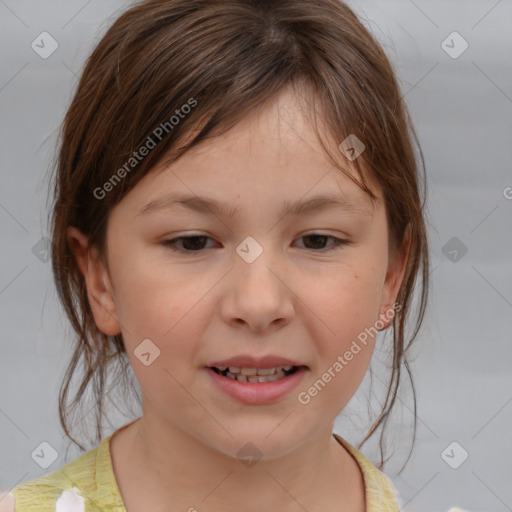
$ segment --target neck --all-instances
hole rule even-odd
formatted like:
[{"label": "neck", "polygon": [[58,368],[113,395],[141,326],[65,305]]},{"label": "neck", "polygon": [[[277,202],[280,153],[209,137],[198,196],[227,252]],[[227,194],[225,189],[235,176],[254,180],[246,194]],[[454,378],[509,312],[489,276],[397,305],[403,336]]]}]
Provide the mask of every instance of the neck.
[{"label": "neck", "polygon": [[[222,453],[185,432],[173,423],[157,415],[146,415],[126,428],[123,445],[117,451],[117,464],[118,484],[128,510],[137,512],[138,509],[169,509],[165,504],[173,503],[173,508],[191,511],[205,509],[224,512],[234,510],[258,511],[276,509],[285,511],[348,510],[364,510],[364,483],[358,466],[350,454],[332,437],[332,428],[322,432],[286,455],[275,459],[262,459],[252,464],[245,464],[240,460]],[[130,484],[137,481],[136,487]]]}]

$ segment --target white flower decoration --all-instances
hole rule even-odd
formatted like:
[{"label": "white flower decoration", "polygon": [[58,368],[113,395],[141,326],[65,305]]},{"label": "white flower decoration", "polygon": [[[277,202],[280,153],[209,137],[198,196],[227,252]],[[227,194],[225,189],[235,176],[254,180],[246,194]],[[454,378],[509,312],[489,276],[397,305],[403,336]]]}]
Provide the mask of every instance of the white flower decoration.
[{"label": "white flower decoration", "polygon": [[84,498],[78,494],[79,489],[75,487],[71,491],[67,490],[63,491],[63,492],[56,502],[56,512],[85,512],[84,502]]}]

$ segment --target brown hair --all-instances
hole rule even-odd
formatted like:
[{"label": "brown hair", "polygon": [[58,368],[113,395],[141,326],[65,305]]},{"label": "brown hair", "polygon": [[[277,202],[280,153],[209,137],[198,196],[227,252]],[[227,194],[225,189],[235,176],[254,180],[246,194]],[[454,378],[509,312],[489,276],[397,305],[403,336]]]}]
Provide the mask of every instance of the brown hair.
[{"label": "brown hair", "polygon": [[[365,190],[373,200],[375,196],[365,183],[363,169],[381,186],[385,199],[391,247],[398,248],[407,226],[411,225],[411,246],[404,279],[396,301],[402,306],[393,317],[393,349],[392,372],[383,409],[358,448],[382,425],[380,470],[384,463],[382,441],[389,414],[396,400],[403,365],[410,378],[414,397],[414,443],[416,432],[416,398],[406,352],[419,331],[427,305],[429,262],[423,202],[420,197],[420,184],[426,194],[424,158],[392,67],[384,51],[347,5],[337,0],[145,0],[125,11],[105,34],[88,59],[59,135],[60,150],[56,167],[52,224],[52,266],[59,297],[77,335],[74,353],[61,386],[59,400],[60,421],[68,437],[84,451],[68,430],[68,416],[79,406],[92,382],[96,415],[97,440],[100,441],[105,389],[111,363],[120,363],[116,375],[126,377],[129,366],[121,335],[107,336],[95,326],[84,282],[66,238],[66,227],[73,225],[89,236],[90,246],[97,246],[103,255],[108,213],[139,180],[162,161],[172,162],[201,141],[227,131],[255,107],[271,99],[285,86],[307,85],[302,92],[314,117],[316,100],[321,104],[324,120],[332,138],[339,143],[352,133],[365,144],[365,150],[353,163],[361,178],[361,184],[341,167],[322,144],[332,163]],[[420,305],[415,317],[415,329],[405,345],[405,321],[411,314],[412,293],[421,268],[422,275]],[[167,121],[165,135],[147,155],[127,169],[126,162]],[[82,358],[85,371],[71,403],[67,403],[72,377]],[[194,100],[194,107],[171,128],[168,120],[184,105]],[[412,136],[418,147],[423,169],[423,183],[420,183]],[[117,172],[118,180],[104,193],[98,193],[122,166],[127,172]],[[193,132],[196,136],[184,146],[177,144]]]}]

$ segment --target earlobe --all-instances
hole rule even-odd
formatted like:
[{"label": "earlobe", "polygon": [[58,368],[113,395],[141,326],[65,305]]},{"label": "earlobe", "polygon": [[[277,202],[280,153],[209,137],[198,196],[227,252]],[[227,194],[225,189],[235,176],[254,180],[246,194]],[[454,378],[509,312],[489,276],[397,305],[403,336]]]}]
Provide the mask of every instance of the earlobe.
[{"label": "earlobe", "polygon": [[411,224],[406,227],[404,234],[402,244],[399,250],[395,251],[389,261],[382,297],[380,313],[380,323],[384,325],[383,329],[378,330],[386,329],[391,323],[396,310],[400,310],[396,307],[396,299],[404,278],[409,256],[411,244]]},{"label": "earlobe", "polygon": [[119,334],[121,330],[117,315],[115,302],[110,277],[96,247],[88,247],[88,237],[75,227],[68,227],[67,232],[68,243],[73,253],[79,268],[84,278],[89,302],[97,327],[104,333],[111,336]]}]

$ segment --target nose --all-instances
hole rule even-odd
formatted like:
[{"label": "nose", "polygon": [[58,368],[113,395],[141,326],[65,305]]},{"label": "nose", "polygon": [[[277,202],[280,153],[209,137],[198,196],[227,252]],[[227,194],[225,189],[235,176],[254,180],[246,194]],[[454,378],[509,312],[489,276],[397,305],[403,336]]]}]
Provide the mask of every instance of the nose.
[{"label": "nose", "polygon": [[269,251],[265,249],[256,260],[250,263],[246,261],[236,253],[234,260],[234,267],[226,277],[221,313],[224,321],[235,327],[243,325],[255,332],[259,332],[282,328],[293,320],[295,313],[295,296],[289,274],[283,269],[283,265],[278,265],[275,258],[270,257]]}]

